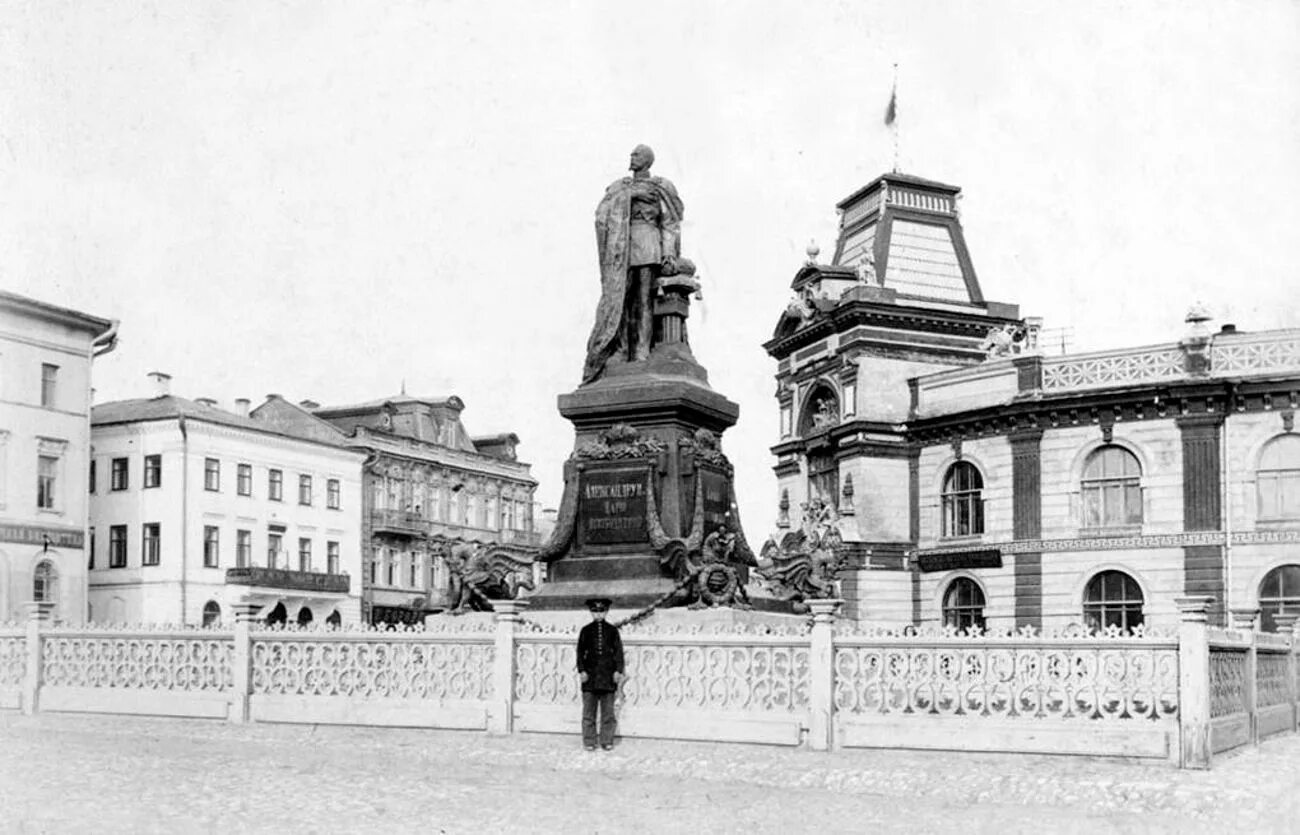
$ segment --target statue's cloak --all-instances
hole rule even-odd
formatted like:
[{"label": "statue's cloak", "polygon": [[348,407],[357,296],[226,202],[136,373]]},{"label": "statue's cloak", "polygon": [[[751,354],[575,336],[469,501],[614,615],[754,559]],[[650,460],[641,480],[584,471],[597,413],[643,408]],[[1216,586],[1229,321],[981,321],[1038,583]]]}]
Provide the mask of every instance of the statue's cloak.
[{"label": "statue's cloak", "polygon": [[[591,382],[600,376],[618,344],[628,288],[628,265],[630,238],[630,215],[633,177],[624,177],[610,185],[595,211],[595,226],[600,267],[602,292],[588,344],[583,376],[583,383]],[[651,176],[647,179],[652,191],[658,196],[661,207],[662,250],[664,255],[680,256],[680,225],[684,207],[672,183],[664,178]]]}]

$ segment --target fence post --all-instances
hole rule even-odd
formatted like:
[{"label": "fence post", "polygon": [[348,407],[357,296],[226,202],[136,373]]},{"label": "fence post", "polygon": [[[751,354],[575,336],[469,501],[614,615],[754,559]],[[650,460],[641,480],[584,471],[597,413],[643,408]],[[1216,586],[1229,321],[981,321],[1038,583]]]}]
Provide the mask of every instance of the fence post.
[{"label": "fence post", "polygon": [[241,724],[251,721],[250,700],[252,689],[252,647],[251,628],[261,609],[262,604],[245,601],[239,601],[233,605],[235,616],[233,635],[234,645],[233,658],[231,706],[229,717],[229,722]]},{"label": "fence post", "polygon": [[1288,655],[1288,689],[1291,699],[1293,733],[1300,730],[1300,690],[1297,686],[1297,666],[1300,662],[1297,658],[1297,653],[1300,649],[1300,630],[1296,630],[1300,623],[1296,614],[1276,614],[1274,618],[1278,635],[1289,635],[1291,639],[1291,646]]},{"label": "fence post", "polygon": [[1258,656],[1255,623],[1260,611],[1260,607],[1235,607],[1230,610],[1230,621],[1232,629],[1246,632],[1250,635],[1251,641],[1247,654],[1243,696],[1249,719],[1248,726],[1250,741],[1257,744],[1259,740],[1258,725]]},{"label": "fence post", "polygon": [[823,751],[830,750],[833,745],[833,731],[834,665],[833,644],[835,613],[844,601],[840,599],[815,599],[806,601],[813,615],[810,643],[809,672],[810,676],[809,696],[811,712],[809,734],[809,746],[812,750]]},{"label": "fence post", "polygon": [[22,693],[22,712],[29,716],[39,711],[39,698],[42,676],[42,653],[43,649],[41,634],[44,624],[50,620],[54,604],[43,601],[28,601],[25,606],[27,616],[26,629],[26,667]]},{"label": "fence post", "polygon": [[1208,769],[1212,755],[1210,737],[1210,660],[1207,631],[1208,609],[1214,598],[1207,596],[1175,598],[1180,613],[1179,644],[1179,729],[1180,748],[1179,763],[1181,768]]},{"label": "fence post", "polygon": [[495,641],[493,671],[493,690],[488,713],[488,732],[492,734],[505,735],[513,732],[513,713],[515,666],[515,634],[523,612],[530,603],[525,600],[493,600],[492,604],[495,614]]}]

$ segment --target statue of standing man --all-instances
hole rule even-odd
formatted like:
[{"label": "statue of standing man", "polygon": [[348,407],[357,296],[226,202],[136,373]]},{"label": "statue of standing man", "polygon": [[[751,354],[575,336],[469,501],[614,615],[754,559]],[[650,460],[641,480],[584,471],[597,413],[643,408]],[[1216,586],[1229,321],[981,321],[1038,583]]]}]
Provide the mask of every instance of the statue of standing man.
[{"label": "statue of standing man", "polygon": [[653,303],[658,277],[677,274],[680,251],[680,224],[684,207],[671,181],[648,173],[655,155],[647,145],[639,145],[631,152],[630,165],[632,175],[611,183],[596,210],[595,222],[602,291],[594,326],[588,342],[583,384],[599,379],[610,361],[638,361],[648,359],[653,337]]}]

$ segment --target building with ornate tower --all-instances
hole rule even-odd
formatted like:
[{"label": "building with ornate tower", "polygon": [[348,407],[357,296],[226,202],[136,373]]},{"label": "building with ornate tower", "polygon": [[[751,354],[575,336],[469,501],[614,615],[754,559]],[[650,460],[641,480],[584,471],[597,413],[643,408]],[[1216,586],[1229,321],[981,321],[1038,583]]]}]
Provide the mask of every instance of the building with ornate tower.
[{"label": "building with ornate tower", "polygon": [[889,173],[842,201],[839,237],[831,264],[819,264],[814,251],[792,281],[796,295],[765,347],[777,361],[779,526],[798,526],[807,503],[832,506],[851,559],[840,580],[850,613],[861,619],[898,623],[1009,626],[1062,626],[1073,622],[1122,627],[1176,621],[1175,597],[1204,594],[1216,598],[1214,617],[1222,623],[1228,609],[1259,610],[1266,629],[1280,611],[1300,611],[1300,436],[1294,432],[1294,411],[1300,403],[1300,330],[1241,333],[1229,324],[1212,334],[1202,310],[1188,314],[1188,336],[1176,343],[1047,358],[1037,350],[1038,320],[1020,317],[1016,306],[985,301],[968,253],[956,207],[957,187]]},{"label": "building with ornate tower", "polygon": [[458,397],[422,398],[403,394],[360,404],[324,407],[308,401],[302,404],[317,419],[330,423],[348,437],[347,444],[368,453],[364,473],[362,534],[368,561],[364,576],[364,606],[371,622],[422,622],[425,615],[452,605],[453,580],[448,559],[451,547],[461,543],[487,550],[493,558],[527,569],[539,547],[533,514],[535,483],[528,464],[517,460],[518,435],[509,433],[471,438],[460,419],[464,404]]}]

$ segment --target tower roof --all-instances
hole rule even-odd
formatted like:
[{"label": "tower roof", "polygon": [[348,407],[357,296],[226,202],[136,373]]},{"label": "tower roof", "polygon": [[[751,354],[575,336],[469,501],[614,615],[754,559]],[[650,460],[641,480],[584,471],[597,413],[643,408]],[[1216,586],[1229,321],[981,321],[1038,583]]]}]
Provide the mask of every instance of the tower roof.
[{"label": "tower roof", "polygon": [[894,290],[900,297],[980,305],[984,300],[966,245],[957,206],[961,188],[906,174],[887,172],[838,203],[840,227],[832,266],[852,270],[878,286]]}]

